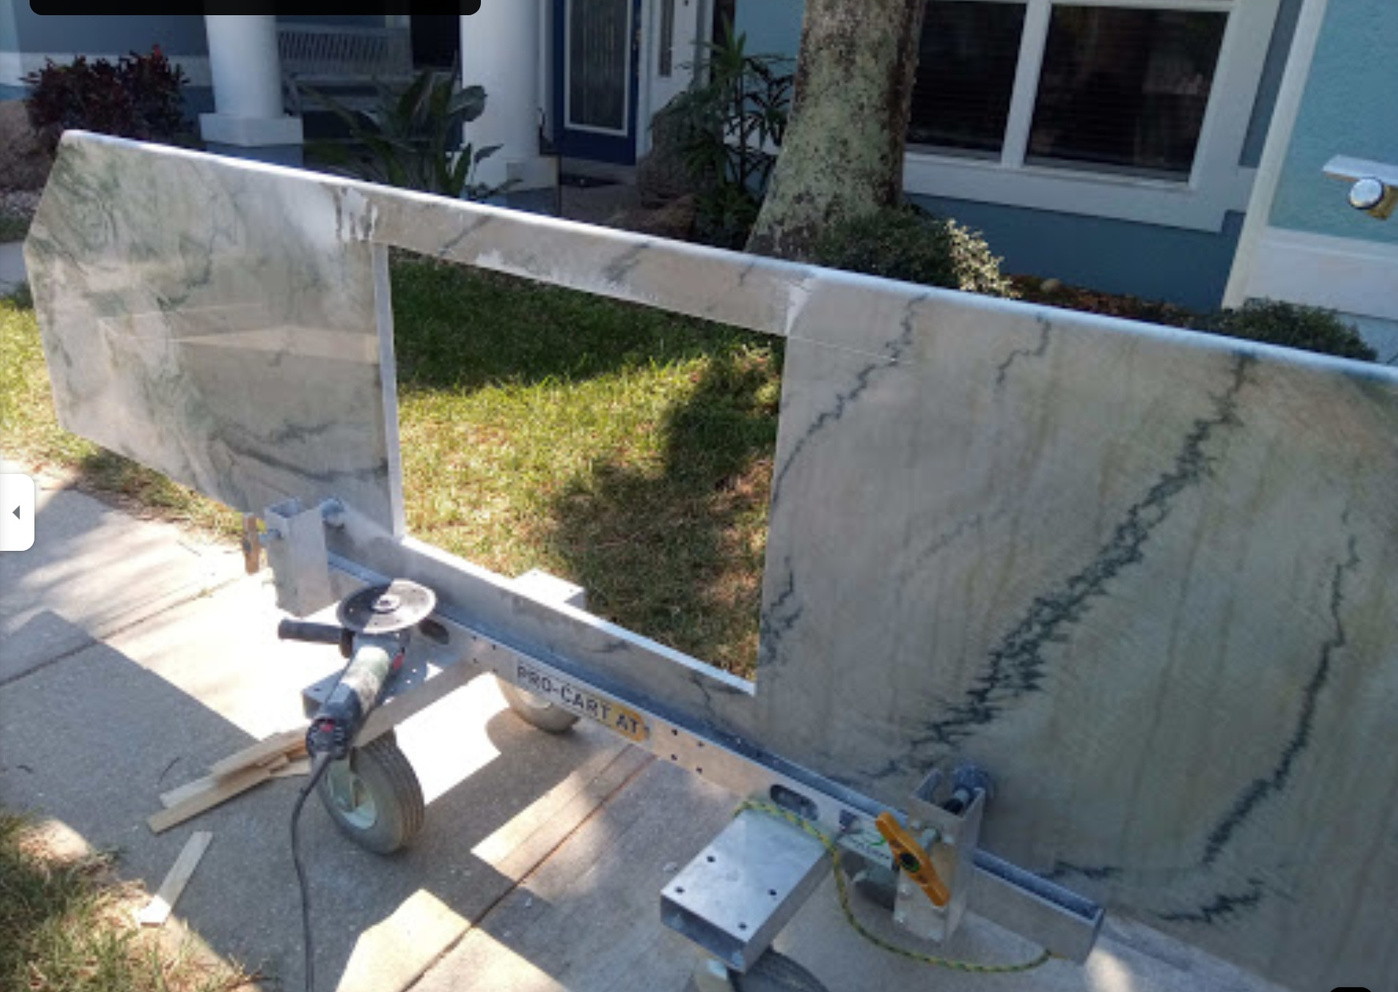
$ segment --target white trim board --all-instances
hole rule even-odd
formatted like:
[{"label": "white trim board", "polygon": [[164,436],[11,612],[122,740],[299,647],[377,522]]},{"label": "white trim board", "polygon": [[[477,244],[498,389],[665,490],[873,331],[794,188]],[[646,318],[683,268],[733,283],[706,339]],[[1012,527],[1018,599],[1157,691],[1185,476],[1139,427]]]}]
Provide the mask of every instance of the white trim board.
[{"label": "white trim board", "polygon": [[[23,77],[44,68],[46,60],[50,59],[59,64],[70,64],[81,54],[90,62],[105,60],[113,64],[130,53],[52,52],[0,52],[0,85],[23,86]],[[190,86],[204,88],[212,86],[212,77],[208,55],[187,55],[167,56],[170,62],[183,70]]]},{"label": "white trim board", "polygon": [[1183,183],[1037,166],[1005,166],[1000,163],[946,158],[912,151],[905,156],[904,181],[906,192],[1145,223],[1162,226],[1218,232],[1222,228],[1226,212],[1246,210],[1255,170],[1236,166],[1218,170],[1201,189]]},{"label": "white trim board", "polygon": [[1257,236],[1250,271],[1239,289],[1241,298],[1269,298],[1333,309],[1361,316],[1398,321],[1398,245],[1321,235],[1268,226]]},{"label": "white trim board", "polygon": [[1224,306],[1236,307],[1243,301],[1253,265],[1259,237],[1268,226],[1272,205],[1308,79],[1328,0],[1303,0],[1269,125],[1258,169],[1258,176],[1245,218],[1224,296]]}]

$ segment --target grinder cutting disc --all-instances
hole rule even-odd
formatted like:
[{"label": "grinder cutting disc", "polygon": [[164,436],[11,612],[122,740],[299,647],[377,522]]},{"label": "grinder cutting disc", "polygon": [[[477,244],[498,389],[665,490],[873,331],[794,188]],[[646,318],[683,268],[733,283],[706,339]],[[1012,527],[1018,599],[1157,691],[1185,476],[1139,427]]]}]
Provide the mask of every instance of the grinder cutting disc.
[{"label": "grinder cutting disc", "polygon": [[397,579],[387,585],[365,588],[342,601],[338,609],[338,619],[342,626],[359,633],[386,634],[413,627],[429,616],[436,604],[436,596],[430,589],[405,579]]}]

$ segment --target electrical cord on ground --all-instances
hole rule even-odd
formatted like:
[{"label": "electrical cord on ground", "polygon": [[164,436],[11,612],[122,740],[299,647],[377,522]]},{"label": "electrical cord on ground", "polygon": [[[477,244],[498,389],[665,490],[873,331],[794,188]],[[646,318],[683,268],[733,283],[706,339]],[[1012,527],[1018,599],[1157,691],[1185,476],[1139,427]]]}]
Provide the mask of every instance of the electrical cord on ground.
[{"label": "electrical cord on ground", "polygon": [[1055,955],[1046,949],[1037,957],[1029,961],[1012,964],[985,964],[942,957],[915,951],[892,944],[866,929],[854,914],[840,860],[840,852],[836,843],[803,818],[777,805],[749,800],[740,803],[734,812],[734,817],[748,808],[776,816],[796,826],[822,843],[830,857],[840,905],[846,919],[854,930],[871,943],[883,950],[920,962],[961,972],[977,974],[996,974],[1024,972],[1041,966]]},{"label": "electrical cord on ground", "polygon": [[320,753],[315,756],[311,773],[306,785],[302,788],[294,804],[291,820],[291,851],[300,892],[304,956],[304,992],[314,992],[314,973],[309,890],[299,848],[299,818],[307,798],[314,790],[330,763],[330,754]]}]

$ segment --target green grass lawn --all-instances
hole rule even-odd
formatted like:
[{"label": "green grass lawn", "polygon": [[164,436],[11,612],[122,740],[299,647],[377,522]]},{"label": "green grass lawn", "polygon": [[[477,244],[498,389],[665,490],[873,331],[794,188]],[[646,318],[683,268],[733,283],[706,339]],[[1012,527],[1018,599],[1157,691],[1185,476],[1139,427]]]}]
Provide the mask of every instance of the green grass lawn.
[{"label": "green grass lawn", "polygon": [[[537,566],[587,587],[591,610],[717,665],[750,676],[756,652],[759,591],[780,386],[781,345],[774,339],[568,291],[427,261],[399,259],[392,270],[407,521],[412,535],[510,576]],[[234,514],[63,431],[55,424],[33,311],[14,302],[0,304],[0,435],[10,456],[76,471],[81,483],[195,525],[234,533]]]},{"label": "green grass lawn", "polygon": [[23,462],[40,471],[53,472],[70,478],[79,488],[103,494],[139,515],[159,516],[206,531],[231,536],[240,531],[239,517],[223,506],[206,499],[156,473],[61,429],[55,419],[48,377],[35,316],[25,294],[0,299],[0,454]]},{"label": "green grass lawn", "polygon": [[254,977],[220,961],[191,940],[167,930],[141,930],[131,913],[143,906],[148,896],[140,887],[119,881],[112,870],[113,858],[106,854],[63,856],[27,820],[0,810],[0,989],[50,992],[223,992],[250,987]]}]

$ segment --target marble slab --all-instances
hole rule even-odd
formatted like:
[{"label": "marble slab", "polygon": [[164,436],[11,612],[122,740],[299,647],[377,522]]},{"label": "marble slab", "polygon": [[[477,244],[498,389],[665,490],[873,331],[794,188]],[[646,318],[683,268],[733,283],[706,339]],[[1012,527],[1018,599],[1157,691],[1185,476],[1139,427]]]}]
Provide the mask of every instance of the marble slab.
[{"label": "marble slab", "polygon": [[396,412],[392,380],[381,381],[372,248],[361,225],[364,205],[355,193],[272,173],[250,173],[209,155],[156,153],[76,134],[64,142],[24,249],[61,425],[240,510],[253,512],[290,497],[314,500],[320,492],[340,491],[362,512],[391,530],[402,530],[394,437],[386,430],[385,391]]},{"label": "marble slab", "polygon": [[[284,495],[345,500],[354,525],[330,536],[332,550],[366,567],[436,585],[444,607],[510,644],[649,700],[655,708],[895,807],[930,769],[975,759],[1000,781],[983,833],[987,848],[1297,989],[1382,982],[1398,972],[1398,760],[1398,372],[1372,365],[815,269],[272,167],[69,133],[31,235],[28,256],[59,409],[67,425],[237,505],[256,510]],[[788,337],[756,687],[580,611],[526,599],[503,578],[402,537],[384,251],[391,246]]]}]

